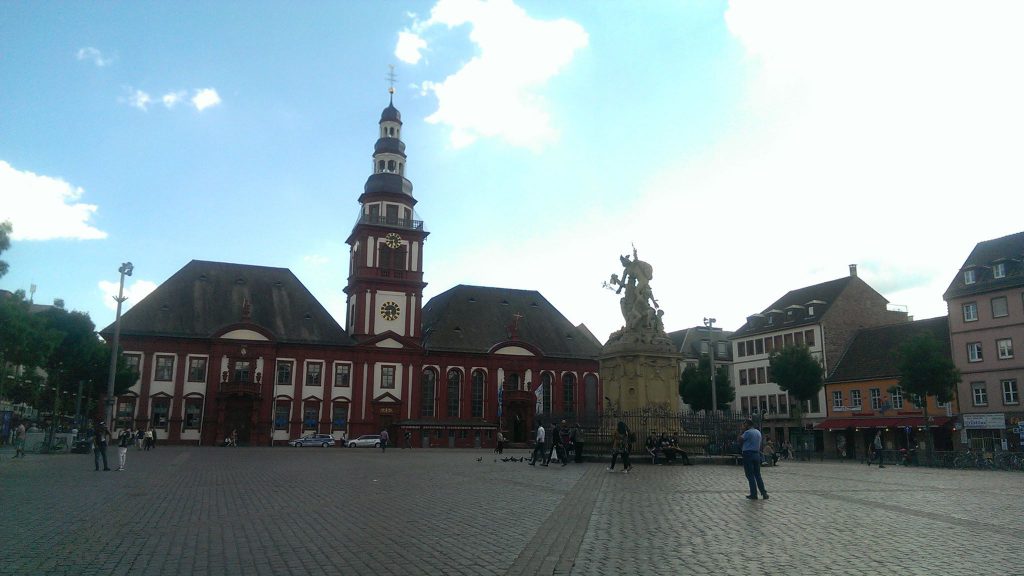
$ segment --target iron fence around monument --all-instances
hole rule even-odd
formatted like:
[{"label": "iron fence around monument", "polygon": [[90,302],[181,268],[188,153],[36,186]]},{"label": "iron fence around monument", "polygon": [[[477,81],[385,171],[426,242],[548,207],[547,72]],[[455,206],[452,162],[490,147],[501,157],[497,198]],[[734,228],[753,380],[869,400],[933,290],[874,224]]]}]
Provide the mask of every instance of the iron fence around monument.
[{"label": "iron fence around monument", "polygon": [[663,433],[669,437],[674,437],[681,447],[691,454],[712,456],[728,454],[736,451],[736,438],[741,432],[745,416],[729,411],[711,413],[684,411],[673,413],[668,411],[639,409],[631,411],[609,411],[601,414],[589,415],[570,413],[554,413],[538,416],[546,425],[557,424],[564,420],[571,426],[578,424],[580,428],[584,455],[588,457],[607,456],[610,452],[614,432],[619,421],[625,422],[634,436],[633,453],[643,449],[649,436],[657,437]]}]

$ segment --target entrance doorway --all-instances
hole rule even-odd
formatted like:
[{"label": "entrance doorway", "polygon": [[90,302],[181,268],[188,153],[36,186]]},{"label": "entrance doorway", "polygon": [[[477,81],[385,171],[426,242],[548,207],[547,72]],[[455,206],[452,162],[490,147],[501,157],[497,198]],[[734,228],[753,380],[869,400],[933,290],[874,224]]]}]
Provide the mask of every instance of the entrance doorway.
[{"label": "entrance doorway", "polygon": [[218,442],[231,435],[232,431],[237,430],[239,444],[250,444],[252,439],[252,417],[256,406],[253,399],[241,397],[230,397],[225,402],[224,428],[221,432]]},{"label": "entrance doorway", "polygon": [[528,425],[529,404],[522,402],[511,402],[508,408],[508,415],[510,426],[510,441],[514,443],[524,443],[530,441]]}]

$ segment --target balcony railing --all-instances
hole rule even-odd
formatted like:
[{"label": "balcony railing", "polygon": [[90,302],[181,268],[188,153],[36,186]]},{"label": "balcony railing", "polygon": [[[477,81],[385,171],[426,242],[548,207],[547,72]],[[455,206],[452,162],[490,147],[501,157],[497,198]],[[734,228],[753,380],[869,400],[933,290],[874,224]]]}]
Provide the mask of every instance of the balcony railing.
[{"label": "balcony railing", "polygon": [[247,381],[229,381],[220,383],[218,391],[221,396],[238,395],[253,396],[260,399],[262,393],[262,384],[257,382]]},{"label": "balcony railing", "polygon": [[359,223],[366,224],[376,225],[413,230],[423,230],[423,221],[376,215],[367,214],[363,214],[360,219]]}]

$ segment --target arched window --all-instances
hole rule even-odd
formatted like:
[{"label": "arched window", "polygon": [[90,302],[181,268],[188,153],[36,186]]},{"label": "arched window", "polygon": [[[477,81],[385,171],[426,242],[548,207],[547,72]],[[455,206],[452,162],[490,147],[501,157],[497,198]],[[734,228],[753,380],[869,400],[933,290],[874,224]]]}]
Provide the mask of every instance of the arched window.
[{"label": "arched window", "polygon": [[447,417],[459,417],[461,385],[461,372],[455,368],[448,371],[447,398]]},{"label": "arched window", "polygon": [[477,369],[472,373],[471,394],[471,417],[476,418],[482,418],[484,411],[484,398],[485,382],[486,378],[483,370]]},{"label": "arched window", "polygon": [[396,164],[394,160],[388,160],[387,163],[387,171],[392,173],[396,171]]},{"label": "arched window", "polygon": [[384,171],[385,167],[385,161],[383,160],[379,160],[377,164],[377,172],[379,173]]},{"label": "arched window", "polygon": [[552,410],[552,395],[553,377],[550,372],[544,372],[541,377],[542,389],[542,406],[544,414],[550,414]]},{"label": "arched window", "polygon": [[433,418],[435,415],[435,404],[437,375],[434,369],[430,368],[426,368],[423,372],[421,382],[421,398],[420,417]]},{"label": "arched window", "polygon": [[563,375],[563,399],[563,413],[575,413],[575,393],[576,381],[575,374],[571,373],[567,373]]},{"label": "arched window", "polygon": [[598,391],[597,387],[598,380],[596,375],[591,373],[584,376],[584,406],[585,414],[589,417],[597,415]]}]

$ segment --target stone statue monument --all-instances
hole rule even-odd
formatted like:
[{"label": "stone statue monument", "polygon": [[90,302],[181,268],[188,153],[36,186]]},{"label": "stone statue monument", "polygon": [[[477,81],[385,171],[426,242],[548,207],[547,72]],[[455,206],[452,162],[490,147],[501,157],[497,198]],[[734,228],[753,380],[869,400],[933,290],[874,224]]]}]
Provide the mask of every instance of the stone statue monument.
[{"label": "stone statue monument", "polygon": [[612,334],[602,349],[600,369],[608,404],[605,409],[628,411],[657,408],[678,411],[680,403],[678,394],[679,354],[666,334],[662,319],[664,314],[652,292],[653,266],[639,258],[634,246],[632,258],[628,255],[619,256],[623,270],[622,275],[615,274],[603,285],[621,296],[619,303],[625,326]]}]

